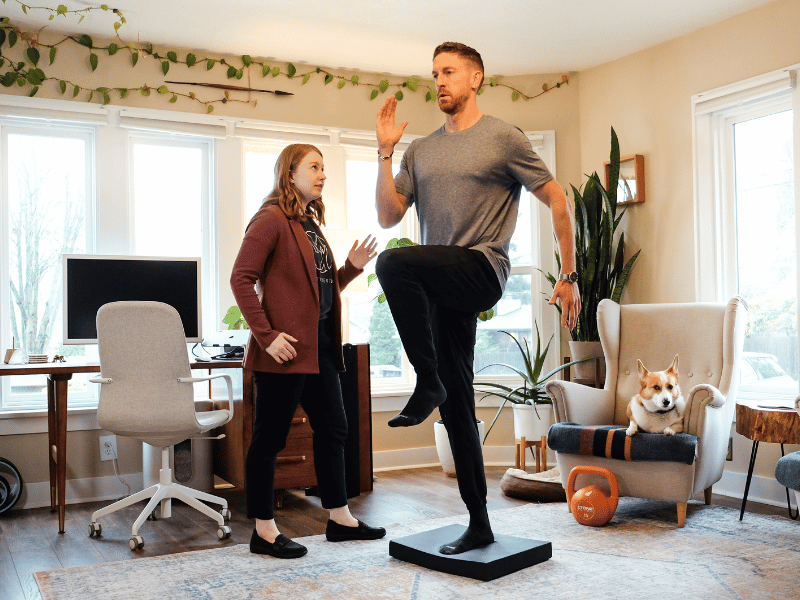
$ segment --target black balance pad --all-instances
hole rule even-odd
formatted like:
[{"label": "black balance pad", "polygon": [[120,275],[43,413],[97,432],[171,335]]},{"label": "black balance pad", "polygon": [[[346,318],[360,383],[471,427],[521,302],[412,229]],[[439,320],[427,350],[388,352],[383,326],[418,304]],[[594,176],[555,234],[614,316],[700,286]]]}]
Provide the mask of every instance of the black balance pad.
[{"label": "black balance pad", "polygon": [[390,541],[389,553],[392,557],[433,570],[484,581],[489,581],[546,561],[552,557],[552,544],[548,542],[495,534],[495,543],[455,555],[443,555],[438,551],[441,546],[460,537],[467,529],[462,525],[451,525],[445,527],[407,536]]}]

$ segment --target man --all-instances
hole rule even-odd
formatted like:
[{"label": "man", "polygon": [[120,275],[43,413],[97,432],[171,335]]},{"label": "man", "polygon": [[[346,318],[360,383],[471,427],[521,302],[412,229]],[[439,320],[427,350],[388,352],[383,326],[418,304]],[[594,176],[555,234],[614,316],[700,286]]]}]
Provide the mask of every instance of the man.
[{"label": "man", "polygon": [[580,309],[575,262],[574,209],[521,130],[480,112],[475,99],[484,79],[482,57],[472,48],[448,41],[435,49],[432,74],[437,89],[438,105],[447,117],[444,126],[425,138],[413,141],[404,155],[398,177],[392,178],[391,156],[408,122],[395,126],[396,98],[387,98],[380,110],[377,122],[379,166],[376,199],[379,224],[386,229],[398,223],[413,203],[417,208],[423,245],[386,251],[379,256],[376,270],[407,355],[417,374],[416,387],[403,411],[389,421],[389,426],[412,426],[424,421],[437,406],[446,427],[454,457],[460,493],[470,513],[470,524],[462,537],[439,548],[442,554],[456,554],[493,542],[486,506],[486,485],[480,440],[476,426],[473,381],[473,362],[478,312],[492,308],[501,297],[510,271],[508,248],[516,223],[521,186],[525,187],[552,210],[553,225],[562,258],[562,274],[549,303],[560,302],[563,326],[574,329]]}]

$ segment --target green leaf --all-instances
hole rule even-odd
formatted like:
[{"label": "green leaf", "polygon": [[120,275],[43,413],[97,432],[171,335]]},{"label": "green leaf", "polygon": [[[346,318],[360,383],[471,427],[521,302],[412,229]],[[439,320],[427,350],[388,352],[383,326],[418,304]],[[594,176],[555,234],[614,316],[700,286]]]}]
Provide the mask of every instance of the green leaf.
[{"label": "green leaf", "polygon": [[276,66],[271,69],[271,75],[274,77],[278,77],[276,76],[280,74],[280,68]]},{"label": "green leaf", "polygon": [[102,4],[101,7],[101,9],[105,11],[109,10],[109,9],[108,5],[104,4]]},{"label": "green leaf", "polygon": [[76,85],[74,85],[73,92],[73,98],[77,97],[81,89],[80,86]]},{"label": "green leaf", "polygon": [[433,90],[428,90],[425,97],[425,101],[428,102],[434,99],[434,94]]},{"label": "green leaf", "polygon": [[38,91],[39,90],[39,86],[34,86],[29,93],[29,97],[33,97]]},{"label": "green leaf", "polygon": [[79,37],[78,42],[80,44],[88,48],[92,48],[93,47],[93,43],[92,38],[88,35],[84,34]]},{"label": "green leaf", "polygon": [[378,303],[381,304],[385,302],[386,302],[386,296],[385,292],[381,292],[378,296]]},{"label": "green leaf", "polygon": [[34,86],[40,86],[47,77],[41,69],[32,69],[28,71],[26,79],[28,83]]},{"label": "green leaf", "polygon": [[171,103],[175,103],[177,100],[178,99],[176,95],[174,95],[170,98],[169,102]]},{"label": "green leaf", "polygon": [[102,92],[102,98],[103,96],[102,104],[104,105],[109,104],[111,100],[108,92]]},{"label": "green leaf", "polygon": [[489,82],[491,87],[496,87],[498,84],[497,78],[495,77],[490,77]]},{"label": "green leaf", "polygon": [[129,90],[126,88],[118,88],[118,90],[120,94],[120,98],[125,98],[128,94]]},{"label": "green leaf", "polygon": [[131,54],[131,57],[132,67],[135,67],[137,63],[139,58],[139,54],[136,51]]},{"label": "green leaf", "polygon": [[353,75],[350,80],[353,86],[357,85],[359,82],[359,76],[357,75]]},{"label": "green leaf", "polygon": [[194,100],[195,98],[196,100],[196,94],[193,92],[189,92],[189,97]]},{"label": "green leaf", "polygon": [[191,67],[195,65],[197,60],[195,55],[193,53],[189,53],[186,57],[186,63],[187,67]]},{"label": "green leaf", "polygon": [[166,85],[162,85],[157,88],[158,93],[163,94],[165,94],[169,92],[169,90]]},{"label": "green leaf", "polygon": [[485,90],[486,89],[482,86],[477,92],[476,95],[482,95]]},{"label": "green leaf", "polygon": [[516,90],[512,92],[511,97],[512,101],[516,101],[519,99],[520,95],[520,93]]},{"label": "green leaf", "polygon": [[384,93],[387,91],[389,84],[388,80],[383,80],[379,83],[379,87],[380,93]]},{"label": "green leaf", "polygon": [[6,40],[6,34],[5,29],[0,29],[0,47]]},{"label": "green leaf", "polygon": [[26,52],[28,58],[33,65],[37,67],[40,57],[40,53],[38,49],[34,47],[29,47]]},{"label": "green leaf", "polygon": [[368,287],[373,281],[377,280],[377,275],[373,273],[374,274],[369,274],[367,279],[368,283]]},{"label": "green leaf", "polygon": [[312,73],[307,73],[303,76],[302,81],[302,85],[304,85],[309,81],[311,74]]},{"label": "green leaf", "polygon": [[402,90],[398,90],[395,94],[396,99],[399,101],[403,100],[403,95]]},{"label": "green leaf", "polygon": [[8,36],[9,47],[13,47],[16,43],[18,38],[16,31],[13,30],[13,29],[9,31]]},{"label": "green leaf", "polygon": [[209,114],[214,111],[214,106],[209,104],[208,106],[207,104],[207,114]]},{"label": "green leaf", "polygon": [[237,73],[237,69],[233,66],[229,66],[227,70],[227,78],[232,78],[236,77]]},{"label": "green leaf", "polygon": [[177,53],[173,51],[169,51],[168,50],[167,55],[168,60],[176,64],[178,60]]},{"label": "green leaf", "polygon": [[9,71],[2,77],[2,85],[5,87],[11,87],[15,83],[17,79],[17,74],[13,71]]},{"label": "green leaf", "polygon": [[239,81],[240,80],[243,78],[244,70],[243,68],[236,70],[236,77]]},{"label": "green leaf", "polygon": [[331,73],[327,73],[324,81],[325,85],[329,84],[330,83],[333,81],[334,77]]},{"label": "green leaf", "polygon": [[216,62],[216,60],[214,59],[208,59],[206,62],[206,66],[207,70],[211,70],[214,66]]},{"label": "green leaf", "polygon": [[113,42],[109,44],[108,51],[108,55],[112,56],[117,53],[117,52],[119,48],[117,44]]},{"label": "green leaf", "polygon": [[418,87],[418,80],[415,78],[411,78],[407,80],[406,84],[408,88],[409,89],[413,92],[416,92]]},{"label": "green leaf", "polygon": [[249,67],[252,63],[252,59],[251,56],[247,55],[242,55],[242,62],[245,67]]},{"label": "green leaf", "polygon": [[57,51],[57,50],[56,46],[54,46],[50,48],[49,57],[51,66],[54,62],[56,57]]},{"label": "green leaf", "polygon": [[59,87],[61,94],[64,94],[66,91],[66,82],[62,80],[60,80],[59,83]]},{"label": "green leaf", "polygon": [[289,77],[293,77],[296,73],[296,68],[292,63],[288,63],[287,66],[287,73]]},{"label": "green leaf", "polygon": [[161,64],[161,69],[164,75],[168,75],[167,74],[170,68],[170,63],[167,61],[162,61]]},{"label": "green leaf", "polygon": [[269,65],[264,64],[263,66],[262,64],[262,77],[266,77],[270,72],[270,68]]},{"label": "green leaf", "polygon": [[27,5],[23,4],[21,5],[23,12],[23,13],[27,15]]},{"label": "green leaf", "polygon": [[151,95],[151,91],[149,87],[145,85],[145,86],[141,88],[141,94],[146,97]]},{"label": "green leaf", "polygon": [[89,59],[92,71],[95,71],[98,65],[98,58],[97,54],[93,53],[90,53],[90,55]]},{"label": "green leaf", "polygon": [[68,9],[65,5],[61,4],[59,4],[56,10],[58,15],[64,15],[67,13]]},{"label": "green leaf", "polygon": [[337,83],[337,88],[340,89],[342,89],[347,82],[346,80],[342,79]]},{"label": "green leaf", "polygon": [[373,89],[370,94],[370,100],[374,100],[379,94],[379,90],[377,89]]}]

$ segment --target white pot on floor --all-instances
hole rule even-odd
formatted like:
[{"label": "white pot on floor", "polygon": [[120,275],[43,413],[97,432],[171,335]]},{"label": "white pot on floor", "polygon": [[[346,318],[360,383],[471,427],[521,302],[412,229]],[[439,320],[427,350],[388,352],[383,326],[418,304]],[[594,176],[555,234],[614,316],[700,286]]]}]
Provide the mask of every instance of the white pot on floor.
[{"label": "white pot on floor", "polygon": [[[443,470],[448,477],[456,477],[454,461],[449,442],[447,431],[441,419],[434,422],[434,429],[437,452]],[[478,431],[482,446],[484,437],[485,423],[481,420],[477,420]]]},{"label": "white pot on floor", "polygon": [[535,406],[528,404],[513,404],[514,424],[514,431],[515,439],[519,440],[523,438],[530,441],[538,441],[542,436],[546,437],[550,428],[554,424],[553,407],[549,404],[540,404]]}]

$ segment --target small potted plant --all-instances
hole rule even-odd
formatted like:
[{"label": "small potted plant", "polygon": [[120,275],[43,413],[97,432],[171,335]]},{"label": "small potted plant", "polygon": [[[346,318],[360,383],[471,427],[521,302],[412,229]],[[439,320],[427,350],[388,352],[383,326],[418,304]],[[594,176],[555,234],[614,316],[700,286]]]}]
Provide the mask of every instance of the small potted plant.
[{"label": "small potted plant", "polygon": [[512,403],[514,410],[515,439],[525,438],[531,440],[538,439],[546,434],[553,422],[552,403],[544,388],[546,382],[560,371],[585,359],[568,362],[542,376],[542,370],[553,336],[542,351],[539,329],[536,323],[536,350],[534,355],[525,337],[521,342],[508,331],[500,331],[512,339],[520,351],[524,366],[524,370],[505,364],[493,364],[483,368],[499,365],[522,377],[522,384],[514,387],[494,382],[475,383],[476,390],[485,394],[479,400],[492,396],[504,399],[486,433],[485,441],[506,403]]}]

